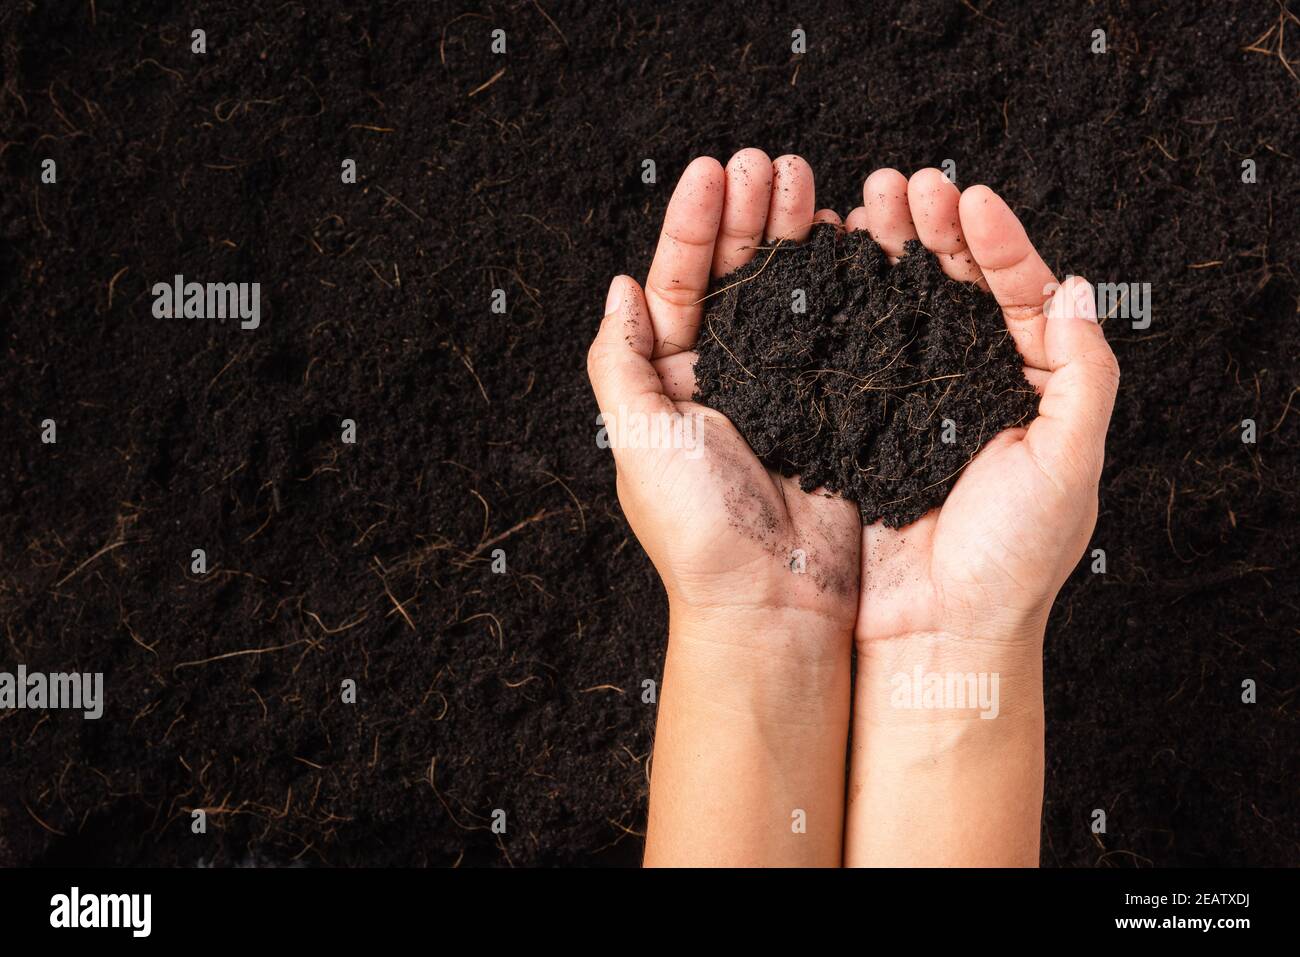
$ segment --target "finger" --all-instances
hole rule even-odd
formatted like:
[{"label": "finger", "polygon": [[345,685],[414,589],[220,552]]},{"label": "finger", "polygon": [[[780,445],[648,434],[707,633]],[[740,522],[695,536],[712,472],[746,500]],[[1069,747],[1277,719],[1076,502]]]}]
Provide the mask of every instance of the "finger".
[{"label": "finger", "polygon": [[974,186],[963,192],[959,201],[960,222],[967,244],[987,283],[1002,309],[1009,329],[1026,364],[1038,368],[1049,368],[1043,339],[1045,324],[1043,306],[1054,288],[1055,277],[1034,248],[1019,220],[1003,200],[986,186]]},{"label": "finger", "polygon": [[712,275],[721,276],[748,262],[763,239],[773,183],[773,165],[762,150],[750,148],[739,151],[729,161],[725,170],[725,198],[713,256]]},{"label": "finger", "polygon": [[960,192],[939,169],[928,168],[917,172],[909,179],[907,189],[910,214],[918,237],[924,246],[935,255],[945,274],[958,281],[984,283],[981,271],[970,252],[961,229],[959,209]]},{"label": "finger", "polygon": [[842,222],[838,213],[831,209],[821,209],[815,213],[813,219],[814,225],[821,224],[828,224],[841,226]]},{"label": "finger", "polygon": [[882,247],[893,264],[903,255],[905,243],[918,237],[911,216],[907,194],[908,179],[896,170],[889,168],[875,170],[864,182],[863,195],[865,214],[865,226],[874,241]]},{"label": "finger", "polygon": [[866,209],[862,206],[858,206],[849,213],[844,222],[845,229],[850,232],[866,229]]},{"label": "finger", "polygon": [[654,333],[653,356],[664,356],[694,347],[701,314],[700,300],[706,295],[724,200],[725,178],[721,164],[709,157],[699,157],[689,165],[675,188],[666,213],[663,227],[647,281],[645,293]]},{"label": "finger", "polygon": [[1098,322],[1093,288],[1085,280],[1073,276],[1048,301],[1044,349],[1051,374],[1044,386],[1037,416],[1024,436],[1037,463],[1065,489],[1083,484],[1094,485],[1099,480],[1104,457],[1104,442],[1119,382],[1119,367]]},{"label": "finger", "polygon": [[766,226],[766,239],[772,240],[780,239],[799,242],[807,238],[811,228],[815,206],[815,187],[812,169],[806,161],[799,156],[784,155],[773,161],[773,178],[770,202]]},{"label": "finger", "polygon": [[1051,373],[1045,370],[1024,366],[1022,369],[1025,378],[1041,397],[1047,383],[1050,379]]},{"label": "finger", "polygon": [[588,374],[601,412],[606,418],[606,424],[624,412],[649,413],[673,411],[672,403],[664,394],[662,383],[651,361],[654,333],[645,298],[640,287],[631,277],[617,275],[611,284],[606,300],[606,312],[597,335],[588,352]]},{"label": "finger", "polygon": [[660,380],[664,392],[673,402],[689,401],[693,399],[696,389],[694,366],[698,356],[696,351],[692,350],[652,360],[654,368]]}]

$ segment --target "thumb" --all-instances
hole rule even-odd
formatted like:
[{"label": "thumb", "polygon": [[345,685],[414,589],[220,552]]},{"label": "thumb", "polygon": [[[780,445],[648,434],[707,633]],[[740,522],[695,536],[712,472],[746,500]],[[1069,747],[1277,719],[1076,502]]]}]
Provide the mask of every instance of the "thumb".
[{"label": "thumb", "polygon": [[617,420],[630,414],[647,415],[675,411],[675,406],[664,393],[663,384],[650,360],[654,342],[653,330],[644,294],[639,284],[629,276],[616,276],[612,282],[607,297],[604,316],[597,335],[588,352],[587,365],[589,378],[605,423],[612,435]]},{"label": "thumb", "polygon": [[1104,457],[1104,443],[1119,382],[1119,366],[1098,322],[1094,288],[1081,277],[1072,277],[1056,290],[1046,306],[1045,348],[1050,372],[1042,391],[1038,417],[1032,422],[1025,439],[1038,463],[1061,487],[1068,488],[1081,482],[1094,486],[1099,480]]}]

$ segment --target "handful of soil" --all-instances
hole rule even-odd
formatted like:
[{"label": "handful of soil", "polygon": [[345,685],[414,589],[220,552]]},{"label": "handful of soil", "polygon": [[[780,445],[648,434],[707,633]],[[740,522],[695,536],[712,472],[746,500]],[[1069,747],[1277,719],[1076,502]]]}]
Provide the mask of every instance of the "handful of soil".
[{"label": "handful of soil", "polygon": [[864,525],[881,520],[890,528],[904,527],[941,503],[966,465],[998,432],[1030,421],[1038,404],[1036,394],[1023,375],[1021,359],[994,298],[976,286],[946,278],[934,256],[913,240],[895,267],[864,230],[848,233],[822,224],[805,243],[762,246],[749,263],[715,282],[697,341],[696,400],[727,415],[766,466],[800,477],[805,492],[822,486],[857,503]]}]

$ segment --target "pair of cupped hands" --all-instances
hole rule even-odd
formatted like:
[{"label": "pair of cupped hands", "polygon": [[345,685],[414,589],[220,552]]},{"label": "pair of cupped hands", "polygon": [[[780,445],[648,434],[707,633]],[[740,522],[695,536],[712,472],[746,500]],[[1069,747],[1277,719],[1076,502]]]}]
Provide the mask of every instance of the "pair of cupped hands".
[{"label": "pair of cupped hands", "polygon": [[[960,190],[935,168],[907,177],[893,169],[876,169],[863,184],[863,202],[844,219],[816,204],[813,171],[804,159],[745,148],[723,165],[705,156],[690,163],[674,190],[646,283],[618,275],[609,288],[603,322],[588,355],[588,373],[610,436],[629,419],[703,422],[694,442],[613,441],[619,499],[628,520],[664,582],[670,605],[670,642],[656,744],[647,860],[837,863],[842,835],[845,859],[882,862],[924,859],[925,835],[911,835],[890,855],[878,841],[855,853],[847,836],[854,817],[903,831],[925,816],[895,793],[921,750],[957,755],[956,737],[939,741],[930,730],[923,745],[876,733],[897,720],[894,712],[875,710],[881,691],[861,691],[875,660],[882,674],[923,665],[1041,675],[1042,638],[1053,599],[1085,550],[1096,520],[1104,441],[1118,384],[1118,366],[1099,325],[1092,286],[1077,276],[1059,284],[1007,204],[985,185]],[[966,467],[942,506],[902,529],[862,525],[856,505],[765,468],[726,417],[694,401],[693,363],[710,283],[749,261],[764,241],[800,242],[821,222],[865,230],[895,263],[913,239],[932,252],[950,278],[979,284],[996,298],[1039,400],[1037,417],[992,439]],[[1021,834],[1013,851],[988,847],[956,821],[941,788],[929,789],[936,805],[923,829],[933,838],[947,831],[961,853],[932,855],[932,862],[1033,862],[1037,837],[1033,791],[1041,786],[1041,717],[1031,721],[1018,791],[988,791],[977,816],[1023,802],[1019,818],[998,825]],[[737,828],[725,836],[691,822],[744,805],[752,818],[775,818],[789,804],[816,807],[827,822],[818,852],[773,853],[765,830]],[[850,719],[855,756],[846,796],[844,754]],[[936,772],[950,783],[979,768]],[[886,773],[878,758],[889,753],[903,760]],[[1041,714],[1041,689],[1023,696]],[[665,710],[673,682],[680,686],[675,706]],[[854,685],[849,662],[855,648],[859,664]]]},{"label": "pair of cupped hands", "polygon": [[[620,501],[631,526],[661,575],[674,611],[686,614],[736,607],[807,611],[863,643],[921,631],[962,634],[996,627],[999,636],[1040,633],[1053,598],[1083,553],[1095,523],[1104,441],[1119,378],[1118,365],[1098,323],[1093,288],[1078,276],[1059,284],[1007,204],[985,185],[960,191],[937,169],[923,169],[909,178],[892,169],[877,169],[863,183],[863,202],[842,223],[847,230],[865,229],[894,261],[909,240],[920,240],[952,279],[977,283],[995,295],[1022,358],[1027,379],[1040,395],[1038,414],[1028,427],[1009,429],[992,440],[967,466],[942,506],[906,528],[862,527],[855,505],[837,496],[802,493],[797,480],[765,469],[726,417],[692,401],[694,349],[710,282],[746,263],[765,240],[803,241],[816,222],[841,223],[837,213],[816,207],[813,171],[798,155],[771,160],[759,149],[744,149],[723,166],[708,157],[690,163],[673,192],[646,284],[618,275],[610,285],[603,322],[588,355],[588,374],[607,424],[622,416],[698,415],[706,425],[697,448],[614,447]],[[798,549],[806,556],[805,574],[792,574],[790,556]]]}]

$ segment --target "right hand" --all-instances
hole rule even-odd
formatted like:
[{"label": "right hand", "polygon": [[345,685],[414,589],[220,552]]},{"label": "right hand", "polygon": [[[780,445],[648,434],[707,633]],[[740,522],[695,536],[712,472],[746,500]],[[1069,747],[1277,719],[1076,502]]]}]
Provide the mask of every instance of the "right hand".
[{"label": "right hand", "polygon": [[1025,364],[1025,375],[1041,396],[1037,417],[1025,428],[1008,429],[988,443],[965,469],[943,505],[902,530],[877,524],[863,529],[861,601],[855,635],[861,652],[878,643],[910,635],[942,635],[1004,643],[1017,637],[1032,645],[1041,637],[1053,600],[1084,551],[1094,528],[1105,437],[1119,381],[1119,367],[1098,322],[1092,286],[1076,277],[1059,286],[1007,204],[984,185],[960,192],[936,169],[926,169],[907,179],[894,170],[877,170],[864,183],[864,205],[847,217],[847,228],[864,228],[894,258],[908,240],[919,239],[938,259],[949,277],[980,284],[995,296]]}]

